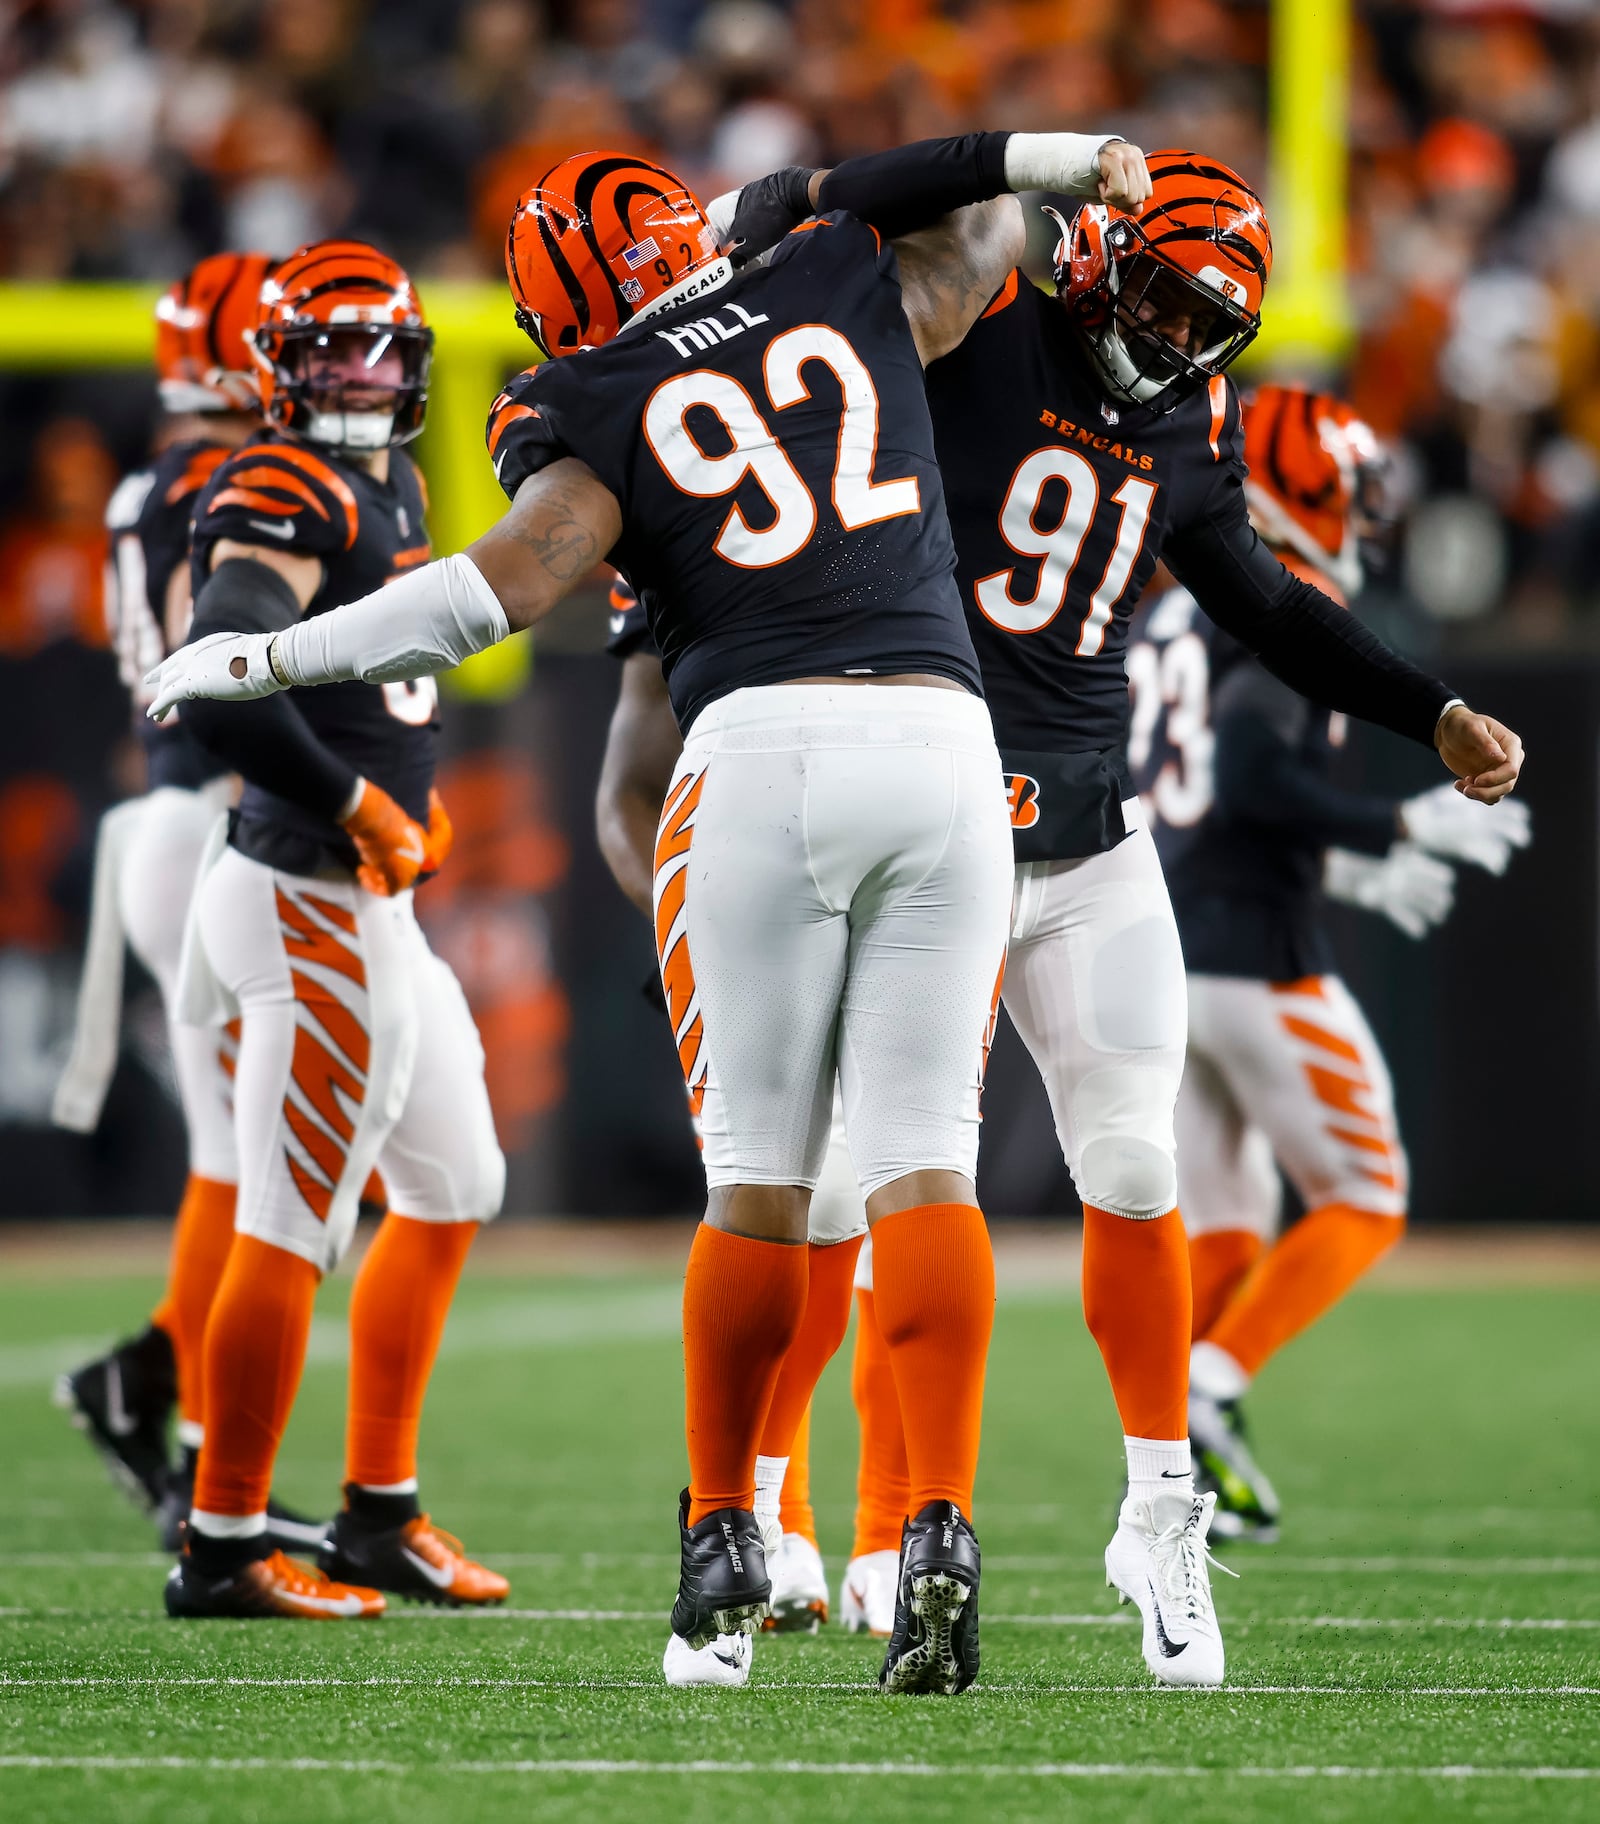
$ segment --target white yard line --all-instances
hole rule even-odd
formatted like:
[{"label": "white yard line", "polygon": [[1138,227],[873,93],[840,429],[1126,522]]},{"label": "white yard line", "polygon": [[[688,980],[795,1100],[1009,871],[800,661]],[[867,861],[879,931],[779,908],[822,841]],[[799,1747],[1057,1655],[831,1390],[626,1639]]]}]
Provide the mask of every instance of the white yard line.
[{"label": "white yard line", "polygon": [[264,1772],[472,1776],[677,1776],[690,1775],[950,1778],[1068,1780],[1225,1777],[1267,1780],[1371,1779],[1558,1781],[1600,1779],[1600,1767],[1453,1765],[1249,1765],[1236,1767],[1106,1762],[983,1763],[764,1761],[569,1759],[493,1761],[404,1762],[385,1760],[244,1757],[0,1755],[0,1769],[30,1770]]},{"label": "white yard line", "polygon": [[[294,1676],[98,1674],[33,1677],[0,1675],[0,1689],[323,1689],[642,1690],[667,1690],[660,1678],[639,1679],[439,1676],[426,1678],[394,1673],[345,1678],[335,1674]],[[1264,1685],[1234,1684],[1215,1690],[1180,1691],[1175,1694],[1208,1697],[1285,1696],[1395,1698],[1545,1698],[1600,1697],[1600,1685],[1379,1685],[1345,1684]],[[1045,1695],[1070,1692],[1092,1695],[1174,1695],[1151,1682],[1111,1685],[1080,1680],[998,1683],[985,1680],[977,1689],[990,1693]],[[876,1685],[864,1680],[759,1682],[755,1689],[770,1693],[848,1692],[876,1697]]]}]

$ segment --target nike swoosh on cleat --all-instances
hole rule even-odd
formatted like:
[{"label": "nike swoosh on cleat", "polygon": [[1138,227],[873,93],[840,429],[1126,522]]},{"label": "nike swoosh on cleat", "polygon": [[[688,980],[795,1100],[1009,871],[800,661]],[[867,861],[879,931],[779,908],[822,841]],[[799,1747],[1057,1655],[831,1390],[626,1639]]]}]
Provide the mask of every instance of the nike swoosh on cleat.
[{"label": "nike swoosh on cleat", "polygon": [[293,521],[279,522],[265,522],[251,518],[246,521],[250,526],[281,540],[289,540],[294,537],[295,527]]},{"label": "nike swoosh on cleat", "polygon": [[454,1572],[450,1569],[435,1566],[407,1547],[401,1546],[401,1552],[403,1557],[436,1587],[442,1590],[449,1589],[454,1579]]},{"label": "nike swoosh on cleat", "polygon": [[738,1669],[739,1655],[735,1652],[712,1649],[712,1657],[722,1664],[730,1669]]},{"label": "nike swoosh on cleat", "polygon": [[335,1599],[283,1594],[279,1599],[307,1613],[355,1617],[362,1613],[363,1606],[360,1598],[352,1595]]},{"label": "nike swoosh on cleat", "polygon": [[1171,1658],[1181,1655],[1187,1648],[1187,1642],[1175,1645],[1171,1641],[1164,1628],[1161,1616],[1159,1602],[1153,1585],[1149,1585],[1153,1606],[1152,1615],[1159,1648],[1164,1657]]}]

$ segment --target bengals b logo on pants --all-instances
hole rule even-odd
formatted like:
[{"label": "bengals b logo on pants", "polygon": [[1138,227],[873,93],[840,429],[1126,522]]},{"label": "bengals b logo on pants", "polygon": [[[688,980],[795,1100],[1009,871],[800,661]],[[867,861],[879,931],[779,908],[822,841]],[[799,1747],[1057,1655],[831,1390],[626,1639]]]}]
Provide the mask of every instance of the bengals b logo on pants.
[{"label": "bengals b logo on pants", "polygon": [[1024,772],[1005,775],[1011,827],[1018,830],[1029,829],[1038,823],[1040,815],[1039,802],[1040,787],[1038,781]]}]

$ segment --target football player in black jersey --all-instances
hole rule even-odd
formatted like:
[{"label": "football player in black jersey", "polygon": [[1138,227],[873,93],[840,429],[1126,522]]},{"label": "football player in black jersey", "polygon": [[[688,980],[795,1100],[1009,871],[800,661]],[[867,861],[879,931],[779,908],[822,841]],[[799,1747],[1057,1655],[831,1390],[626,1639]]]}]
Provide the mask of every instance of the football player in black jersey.
[{"label": "football player in black jersey", "polygon": [[[777,1380],[755,1463],[754,1514],[761,1528],[772,1589],[767,1630],[815,1632],[830,1614],[829,1596],[810,1497],[810,1401],[818,1377],[848,1328],[850,1286],[871,1283],[865,1207],[845,1136],[842,1100],[835,1094],[827,1153],[807,1210],[808,1287],[805,1311]],[[621,663],[621,685],[610,723],[595,797],[599,848],[624,894],[653,922],[653,855],[660,814],[683,744],[646,614],[620,578],[611,588],[608,652]],[[865,1569],[853,1559],[841,1585],[841,1619],[848,1630],[890,1633],[899,1535],[905,1516],[905,1491],[897,1487],[891,1498],[893,1550],[880,1551]],[[711,1641],[693,1655],[703,1683],[732,1683],[745,1658],[744,1635]],[[666,1010],[658,975],[651,976],[652,997]],[[864,1627],[869,1598],[875,1626]]]},{"label": "football player in black jersey", "polygon": [[[1004,1000],[1048,1087],[1060,1140],[1085,1210],[1084,1297],[1123,1421],[1130,1491],[1107,1555],[1107,1579],[1142,1609],[1145,1663],[1162,1682],[1217,1684],[1225,1663],[1205,1566],[1212,1499],[1194,1496],[1187,1431],[1190,1288],[1185,1236],[1176,1205],[1173,1116],[1186,1032],[1182,955],[1157,857],[1128,775],[1124,654],[1128,616],[1162,555],[1216,620],[1306,695],[1434,745],[1467,794],[1491,802],[1512,789],[1522,756],[1517,737],[1396,656],[1314,587],[1289,573],[1249,526],[1236,396],[1224,370],[1256,334],[1272,253],[1262,204],[1237,175],[1200,154],[1173,150],[1149,155],[1150,198],[1131,211],[1088,201],[1060,226],[1053,297],[1012,272],[960,346],[928,368],[927,387],[967,615],[1007,773],[1018,873]],[[931,213],[1036,182],[1034,135],[979,134],[852,160],[825,174],[789,169],[712,206],[741,258],[755,255],[809,208],[845,207],[895,233],[922,226]]]},{"label": "football player in black jersey", "polygon": [[[887,1690],[958,1691],[977,1675],[978,1550],[968,1519],[994,1290],[992,1259],[973,1184],[982,1062],[997,997],[1010,892],[1010,844],[998,761],[961,608],[921,369],[956,344],[1021,249],[1015,203],[975,211],[896,249],[848,213],[827,212],[764,268],[735,275],[700,208],[671,174],[619,154],[568,159],[523,197],[508,234],[507,265],[521,323],[549,357],[495,403],[489,445],[512,511],[476,544],[374,599],[273,636],[211,640],[163,668],[153,715],[190,696],[255,697],[289,685],[435,671],[539,618],[608,553],[644,599],[686,743],[658,836],[654,888],[658,949],[686,1078],[701,1110],[710,1201],[685,1278],[685,1336],[690,1484],[681,1501],[682,1572],[665,1667],[717,1635],[755,1627],[771,1594],[753,1507],[754,1461],[771,1390],[806,1301],[806,1207],[824,1154],[834,1074],[842,1079],[850,1146],[875,1232],[877,1303],[903,1406],[914,1512],[905,1534],[895,1631],[879,1678]],[[1143,159],[1055,135],[1038,163],[1054,186],[1141,200]]]},{"label": "football player in black jersey", "polygon": [[[1414,938],[1449,914],[1455,861],[1500,871],[1529,836],[1526,809],[1515,799],[1492,813],[1442,786],[1405,801],[1343,790],[1328,777],[1343,720],[1305,702],[1200,613],[1190,592],[1177,586],[1141,605],[1130,632],[1131,768],[1161,856],[1183,945],[1188,987],[1187,1059],[1176,1111],[1179,1200],[1189,1238],[1194,1306],[1188,1425],[1199,1477],[1218,1494],[1218,1536],[1275,1537],[1279,1502],[1245,1440],[1238,1400],[1268,1358],[1330,1308],[1402,1233],[1408,1176],[1387,1069],[1373,1032],[1339,977],[1322,916],[1323,891],[1382,912]],[[1381,484],[1378,441],[1342,401],[1300,388],[1264,385],[1243,408],[1248,498],[1253,525],[1289,567],[1337,598],[1360,584],[1359,531]],[[1279,1166],[1292,1182],[1307,1214],[1279,1240]]]},{"label": "football player in black jersey", "polygon": [[[417,1500],[416,1447],[421,1405],[448,1307],[472,1238],[499,1210],[505,1175],[484,1083],[482,1049],[458,982],[428,947],[412,912],[412,885],[443,862],[450,830],[432,783],[439,726],[433,681],[342,686],[297,700],[228,707],[195,702],[184,713],[193,734],[244,778],[224,847],[204,866],[191,920],[184,992],[193,1011],[242,1021],[233,1102],[240,1179],[235,1238],[204,1336],[204,1426],[185,1547],[165,1589],[171,1615],[357,1617],[382,1613],[385,1590],[439,1603],[497,1603],[509,1589],[430,1522]],[[423,565],[429,557],[422,478],[402,447],[423,425],[431,336],[406,273],[361,242],[326,242],[289,256],[263,287],[252,337],[267,430],[215,468],[193,509],[193,635],[300,623]],[[350,1244],[361,1190],[378,1164],[391,1203],[352,1289],[345,1499],[311,1569],[274,1550],[264,1512],[275,1453],[299,1384],[316,1287]]]},{"label": "football player in black jersey", "polygon": [[[176,1223],[166,1294],[143,1334],[61,1378],[59,1396],[143,1506],[159,1510],[163,1545],[173,1551],[186,1508],[184,1470],[169,1461],[168,1423],[175,1402],[183,1465],[191,1462],[201,1435],[201,1351],[205,1322],[232,1241],[237,1170],[230,1105],[233,1035],[179,1020],[177,986],[185,918],[207,837],[238,787],[227,765],[196,742],[182,718],[156,725],[141,713],[134,718],[146,755],[148,791],[105,814],[98,835],[90,929],[73,1051],[55,1095],[54,1119],[75,1132],[95,1129],[117,1056],[123,939],[157,983],[165,1014],[188,1146],[188,1176]],[[106,509],[112,549],[106,590],[109,627],[121,677],[142,712],[144,673],[187,635],[191,604],[187,557],[190,517],[203,484],[229,453],[259,434],[259,387],[245,338],[253,327],[261,285],[272,263],[264,254],[226,253],[206,258],[162,296],[155,309],[155,358],[163,422],[154,459],[122,480]],[[281,1544],[314,1544],[323,1530],[273,1502],[268,1525]]]}]

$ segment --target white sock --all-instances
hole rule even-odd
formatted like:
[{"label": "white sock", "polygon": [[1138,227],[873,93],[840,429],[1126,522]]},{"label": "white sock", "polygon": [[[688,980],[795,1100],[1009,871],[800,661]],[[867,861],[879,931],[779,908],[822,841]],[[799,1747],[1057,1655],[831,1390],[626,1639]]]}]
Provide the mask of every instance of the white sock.
[{"label": "white sock", "polygon": [[1155,1440],[1124,1436],[1124,1442],[1128,1469],[1129,1495],[1130,1499],[1148,1501],[1164,1496],[1178,1496],[1192,1500],[1195,1494],[1189,1440]]},{"label": "white sock", "polygon": [[222,1515],[196,1509],[191,1510],[190,1524],[199,1532],[216,1539],[242,1539],[260,1536],[266,1532],[267,1517],[265,1511],[245,1516]]},{"label": "white sock", "polygon": [[764,1537],[781,1531],[780,1510],[782,1488],[789,1462],[789,1457],[772,1457],[757,1455],[755,1463],[755,1486],[754,1513]]},{"label": "white sock", "polygon": [[1231,1354],[1213,1343],[1202,1341],[1193,1345],[1191,1353],[1190,1384],[1193,1390],[1208,1398],[1221,1401],[1238,1399],[1249,1388],[1251,1377]]},{"label": "white sock", "polygon": [[354,1485],[365,1493],[382,1496],[401,1496],[415,1494],[418,1489],[418,1479],[414,1476],[392,1485]]},{"label": "white sock", "polygon": [[202,1446],[204,1433],[202,1425],[195,1421],[180,1418],[176,1425],[176,1437],[179,1444],[185,1448],[197,1450]]}]

